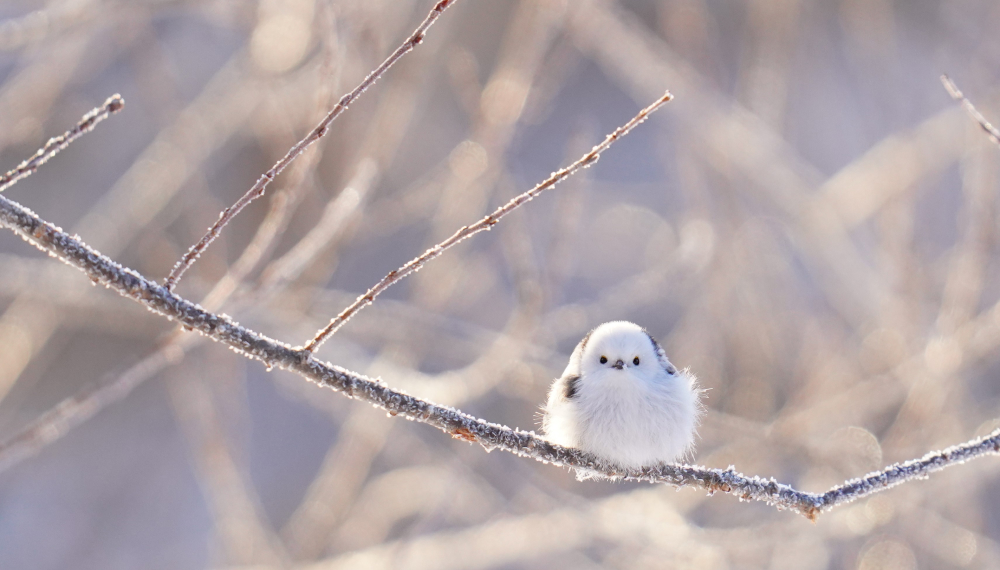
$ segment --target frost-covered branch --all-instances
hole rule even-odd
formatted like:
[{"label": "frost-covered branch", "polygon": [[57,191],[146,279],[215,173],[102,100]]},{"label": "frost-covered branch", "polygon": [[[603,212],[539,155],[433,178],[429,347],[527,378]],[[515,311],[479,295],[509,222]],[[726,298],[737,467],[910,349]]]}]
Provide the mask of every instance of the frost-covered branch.
[{"label": "frost-covered branch", "polygon": [[338,102],[307,136],[294,145],[285,155],[257,180],[253,186],[235,203],[224,210],[200,241],[190,248],[172,269],[164,283],[167,290],[172,290],[183,275],[195,262],[201,254],[218,236],[224,227],[241,211],[253,201],[263,195],[269,183],[310,146],[325,135],[333,121],[341,114],[394,64],[422,42],[427,31],[446,9],[458,0],[439,0],[424,20],[399,47],[350,92],[342,96]]},{"label": "frost-covered branch", "polygon": [[665,483],[677,486],[691,486],[734,495],[742,499],[762,501],[782,509],[793,510],[812,519],[822,512],[904,482],[925,477],[944,468],[986,455],[1000,453],[1000,429],[984,437],[849,481],[822,494],[803,492],[770,479],[744,476],[733,469],[713,469],[695,466],[666,464],[628,472],[604,463],[592,455],[553,444],[535,434],[488,422],[452,408],[435,404],[390,388],[380,381],[318,360],[305,350],[298,350],[239,325],[226,316],[208,312],[134,271],[124,267],[89,247],[77,237],[67,234],[17,203],[0,195],[0,223],[40,249],[83,271],[90,279],[142,304],[151,310],[226,345],[245,356],[262,361],[269,368],[278,367],[290,370],[312,381],[373,405],[390,413],[433,426],[459,439],[480,444],[487,449],[499,449],[554,465],[576,468],[589,475],[601,475],[617,479]]},{"label": "frost-covered branch", "polygon": [[517,196],[474,224],[462,227],[452,235],[399,268],[390,272],[380,281],[339,314],[311,340],[304,347],[304,351],[313,352],[358,312],[372,303],[377,296],[402,279],[419,270],[430,261],[438,257],[453,246],[482,231],[489,230],[503,217],[582,169],[590,166],[599,160],[601,153],[644,121],[654,112],[672,99],[672,95],[668,92],[645,108],[629,121],[608,135],[604,140],[571,164],[551,174],[548,178],[529,190]]},{"label": "frost-covered branch", "polygon": [[106,100],[102,106],[93,109],[83,116],[77,125],[60,136],[51,138],[44,145],[29,158],[25,160],[16,167],[0,177],[0,193],[12,186],[20,180],[34,173],[40,167],[78,138],[94,129],[98,123],[124,108],[124,101],[119,94],[114,94]]},{"label": "frost-covered branch", "polygon": [[953,99],[960,102],[968,114],[975,120],[994,143],[1000,145],[1000,133],[978,110],[956,85],[950,77],[943,74],[940,78],[945,88]]}]

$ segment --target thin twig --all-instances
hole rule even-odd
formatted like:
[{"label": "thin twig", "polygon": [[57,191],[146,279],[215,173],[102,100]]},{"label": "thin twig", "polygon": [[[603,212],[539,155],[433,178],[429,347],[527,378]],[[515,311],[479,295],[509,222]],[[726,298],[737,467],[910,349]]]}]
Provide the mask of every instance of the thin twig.
[{"label": "thin twig", "polygon": [[114,94],[106,100],[102,106],[93,109],[83,116],[76,126],[60,136],[51,138],[36,153],[2,176],[0,176],[0,193],[12,186],[20,180],[31,175],[40,167],[78,138],[94,129],[98,123],[124,108],[124,101],[119,94]]},{"label": "thin twig", "polygon": [[298,350],[241,326],[226,316],[208,312],[94,250],[79,239],[60,230],[17,203],[0,194],[0,223],[43,251],[83,271],[90,279],[140,303],[153,312],[163,315],[226,345],[245,356],[262,361],[269,368],[278,367],[290,370],[312,381],[373,405],[390,413],[433,426],[459,439],[478,443],[487,449],[499,449],[554,465],[575,468],[589,474],[634,481],[658,482],[679,486],[699,487],[711,493],[722,492],[747,500],[763,501],[780,509],[791,509],[813,520],[821,512],[859,499],[888,488],[979,457],[1000,453],[1000,431],[908,462],[896,464],[862,478],[848,481],[821,494],[803,492],[770,479],[743,476],[732,468],[722,469],[684,465],[664,464],[633,470],[623,470],[582,451],[558,446],[534,434],[487,422],[449,407],[438,405],[392,389],[380,381],[318,360],[305,350]]},{"label": "thin twig", "polygon": [[448,238],[434,246],[396,270],[392,271],[333,319],[328,325],[317,333],[302,349],[309,354],[314,351],[358,312],[373,302],[376,297],[397,282],[420,269],[427,263],[440,255],[453,246],[482,231],[491,229],[501,218],[582,169],[595,163],[599,158],[601,153],[643,121],[664,104],[672,99],[672,95],[667,91],[663,96],[647,107],[643,109],[633,118],[610,134],[601,142],[575,162],[551,174],[548,178],[531,189],[519,195],[476,223],[461,228]]},{"label": "thin twig", "polygon": [[307,136],[292,147],[285,155],[257,180],[255,184],[235,203],[223,211],[218,219],[198,243],[191,247],[173,268],[163,284],[168,290],[172,290],[183,275],[193,264],[204,250],[217,238],[221,231],[237,214],[254,200],[263,195],[268,184],[306,149],[326,134],[331,123],[373,84],[395,63],[422,42],[426,32],[442,13],[458,0],[439,0],[422,23],[416,29],[383,63],[376,68],[353,90],[343,96],[333,108]]},{"label": "thin twig", "polygon": [[953,99],[960,102],[972,118],[977,121],[980,126],[987,134],[994,143],[1000,145],[1000,133],[976,108],[951,79],[948,75],[942,75],[940,78],[945,88]]}]

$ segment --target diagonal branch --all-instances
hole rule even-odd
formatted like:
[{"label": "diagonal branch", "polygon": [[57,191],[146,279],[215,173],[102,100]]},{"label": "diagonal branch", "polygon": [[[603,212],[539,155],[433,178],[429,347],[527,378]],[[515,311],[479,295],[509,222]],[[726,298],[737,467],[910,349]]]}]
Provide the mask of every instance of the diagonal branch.
[{"label": "diagonal branch", "polygon": [[219,218],[197,244],[191,247],[173,268],[163,284],[168,290],[172,290],[183,275],[194,263],[200,255],[218,236],[223,228],[243,209],[253,201],[263,195],[268,184],[311,145],[324,136],[327,132],[331,123],[387,71],[394,64],[423,41],[426,32],[444,11],[458,0],[439,0],[422,23],[416,29],[390,56],[349,93],[345,94],[331,110],[308,135],[293,146],[285,155],[257,180],[255,184],[235,203],[223,211]]},{"label": "diagonal branch", "polygon": [[453,246],[482,231],[490,229],[503,217],[582,169],[590,166],[599,160],[600,154],[638,125],[645,121],[650,115],[672,99],[672,95],[668,92],[642,110],[633,118],[610,134],[601,142],[575,162],[551,174],[548,178],[529,190],[517,196],[487,216],[472,225],[462,227],[451,236],[423,253],[398,269],[391,272],[348,307],[339,314],[311,340],[303,347],[304,351],[311,353],[336,332],[355,314],[372,303],[377,296],[399,281],[422,268],[425,264],[439,256]]},{"label": "diagonal branch", "polygon": [[953,99],[960,102],[970,116],[975,120],[994,143],[1000,145],[1000,131],[989,122],[976,108],[957,86],[950,77],[943,74],[940,78],[945,88]]},{"label": "diagonal branch", "polygon": [[119,94],[114,94],[106,100],[102,106],[93,109],[83,116],[76,126],[60,136],[51,138],[47,141],[45,145],[29,158],[25,160],[12,170],[0,177],[0,192],[4,191],[19,181],[31,175],[40,167],[78,138],[94,129],[98,123],[124,108],[124,101]]},{"label": "diagonal branch", "polygon": [[279,367],[291,370],[303,377],[396,415],[433,426],[459,439],[478,443],[487,449],[499,449],[543,462],[577,469],[587,474],[626,480],[654,482],[702,488],[711,493],[720,491],[747,500],[763,501],[780,509],[789,509],[813,519],[821,512],[859,499],[888,488],[979,457],[1000,453],[1000,429],[987,436],[910,461],[893,465],[863,478],[849,481],[822,494],[803,492],[770,479],[743,476],[731,467],[724,470],[685,465],[663,464],[636,470],[623,470],[581,451],[558,446],[534,434],[488,422],[448,407],[438,405],[392,389],[380,381],[318,360],[305,350],[299,350],[243,327],[226,316],[208,312],[94,250],[79,239],[62,231],[19,204],[0,195],[0,223],[43,251],[83,271],[90,279],[142,304],[151,310],[226,345],[245,356],[262,361],[268,368]]}]

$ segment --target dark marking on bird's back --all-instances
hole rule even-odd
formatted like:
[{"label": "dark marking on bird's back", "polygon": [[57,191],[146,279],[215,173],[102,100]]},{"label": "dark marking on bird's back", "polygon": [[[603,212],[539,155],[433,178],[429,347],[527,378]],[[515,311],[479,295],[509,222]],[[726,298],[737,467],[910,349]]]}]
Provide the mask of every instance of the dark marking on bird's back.
[{"label": "dark marking on bird's back", "polygon": [[658,342],[644,329],[641,330],[647,337],[651,343],[653,347],[656,354],[660,357],[665,357],[666,355],[664,350]]},{"label": "dark marking on bird's back", "polygon": [[664,365],[664,367],[668,374],[672,375],[676,374],[677,370],[668,360],[665,351],[659,343],[643,328],[643,332],[650,341],[659,359]]},{"label": "dark marking on bird's back", "polygon": [[580,377],[579,375],[572,375],[566,377],[565,382],[565,390],[564,394],[567,399],[573,399],[577,394]]}]

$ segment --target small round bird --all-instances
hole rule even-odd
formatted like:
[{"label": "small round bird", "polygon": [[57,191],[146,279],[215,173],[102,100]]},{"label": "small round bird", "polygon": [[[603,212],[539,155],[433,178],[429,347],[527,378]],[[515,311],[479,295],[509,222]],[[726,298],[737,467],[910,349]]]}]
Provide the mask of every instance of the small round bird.
[{"label": "small round bird", "polygon": [[566,447],[578,448],[624,468],[637,468],[680,459],[692,450],[695,432],[702,410],[699,391],[694,377],[686,371],[680,371],[669,361],[660,345],[642,328],[630,322],[616,321],[602,324],[586,335],[576,347],[562,376],[553,382],[544,411],[543,430],[550,441]]}]

